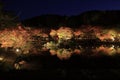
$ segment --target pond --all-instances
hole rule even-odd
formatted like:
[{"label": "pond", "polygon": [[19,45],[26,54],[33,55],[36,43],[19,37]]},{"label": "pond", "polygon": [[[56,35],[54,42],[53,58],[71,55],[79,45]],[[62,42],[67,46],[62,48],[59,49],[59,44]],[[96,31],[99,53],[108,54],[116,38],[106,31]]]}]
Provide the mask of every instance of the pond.
[{"label": "pond", "polygon": [[[116,64],[118,66],[120,66],[119,62],[120,50],[120,46],[118,45],[113,44],[107,45],[101,45],[103,44],[94,46],[96,45],[91,46],[79,45],[73,48],[55,48],[42,50],[36,54],[32,53],[32,52],[28,54],[19,54],[19,55],[11,49],[7,49],[7,51],[3,48],[0,49],[0,70],[4,71],[15,70],[37,70],[53,68],[57,68],[66,67],[66,68],[74,65],[74,67],[90,67],[100,67],[102,64],[102,67],[109,67],[113,66],[112,64]],[[116,66],[114,65],[114,68]],[[111,66],[107,66],[110,65],[111,65]]]}]

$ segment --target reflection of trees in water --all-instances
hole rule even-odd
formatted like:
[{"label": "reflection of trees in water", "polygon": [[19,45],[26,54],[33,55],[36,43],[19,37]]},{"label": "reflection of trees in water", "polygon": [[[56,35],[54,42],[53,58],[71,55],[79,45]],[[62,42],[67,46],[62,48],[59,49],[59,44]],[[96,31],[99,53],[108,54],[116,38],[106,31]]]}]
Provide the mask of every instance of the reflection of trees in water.
[{"label": "reflection of trees in water", "polygon": [[8,71],[16,69],[19,70],[23,69],[28,70],[32,70],[41,69],[42,65],[41,60],[40,58],[42,57],[39,57],[41,55],[28,54],[30,55],[22,54],[18,55],[11,49],[7,49],[7,52],[6,49],[2,48],[0,48],[0,71]]},{"label": "reflection of trees in water", "polygon": [[83,49],[83,52],[80,54],[82,55],[86,56],[84,55],[89,56],[93,54],[93,50],[97,48],[94,46],[85,46],[81,49]]},{"label": "reflection of trees in water", "polygon": [[[74,51],[75,49],[80,50],[79,54],[81,55],[88,56],[97,55],[97,56],[102,54],[103,55],[109,55],[107,56],[116,54],[120,53],[120,49],[119,46],[120,48],[119,44],[115,43],[105,42],[99,42],[95,40],[80,40],[82,41],[78,41],[78,42],[74,44],[70,44],[72,42],[70,41],[64,41],[57,46],[52,46],[52,43],[50,47],[49,45],[50,53],[51,53],[55,55],[56,53],[57,55],[57,51],[61,49],[66,49],[67,50],[68,49],[72,51],[68,54],[71,54],[71,52],[73,56],[75,52]],[[53,48],[56,47],[55,49]],[[66,54],[68,53],[63,53]],[[67,42],[68,44],[66,44]]]},{"label": "reflection of trees in water", "polygon": [[[111,56],[116,54],[120,54],[120,46],[119,45],[115,45],[111,44],[110,45],[106,45],[96,46],[92,47],[94,46],[88,47],[87,45],[87,48],[82,48],[84,49],[84,53],[83,54],[88,53],[86,52],[91,52],[92,54],[90,55],[94,54],[99,55],[103,54],[101,55],[105,55],[109,56],[110,55]],[[87,55],[89,54],[85,54]]]},{"label": "reflection of trees in water", "polygon": [[[49,43],[49,46],[46,46],[50,48],[44,51],[41,50],[40,54],[35,54],[37,55],[41,55],[41,54],[45,55],[49,55],[50,58],[50,54],[53,55],[57,56],[60,60],[69,59],[70,59],[72,55],[89,56],[87,57],[94,56],[98,56],[105,55],[109,56],[109,55],[111,56],[115,54],[120,54],[120,45],[114,44],[115,45],[111,44],[107,45],[109,44],[102,45],[102,43],[95,43],[93,46],[91,43],[87,43],[83,44],[85,43],[80,44],[78,43],[74,44],[74,47],[73,45],[65,44],[64,45],[60,46],[58,46],[54,45],[58,43],[51,43],[53,42]],[[4,48],[0,48],[0,64],[1,62],[0,66],[1,68],[10,69],[26,69],[28,68],[29,70],[33,68],[37,69],[38,68],[37,64],[38,64],[40,60],[36,60],[36,58],[35,57],[31,59],[30,58],[29,54],[25,55],[27,54],[23,54],[19,56],[14,52],[12,48],[8,48],[6,52],[6,49]],[[64,46],[65,45],[69,45],[68,47]],[[70,40],[69,44],[71,42]],[[67,43],[66,41],[65,43]],[[71,47],[72,45],[72,49]],[[35,55],[34,53],[33,55]],[[2,59],[3,58],[5,59]]]},{"label": "reflection of trees in water", "polygon": [[0,48],[0,70],[4,71],[8,71],[12,69],[14,69],[13,64],[17,57],[17,55],[11,51],[9,50],[10,51],[6,51],[6,49],[2,48]]}]

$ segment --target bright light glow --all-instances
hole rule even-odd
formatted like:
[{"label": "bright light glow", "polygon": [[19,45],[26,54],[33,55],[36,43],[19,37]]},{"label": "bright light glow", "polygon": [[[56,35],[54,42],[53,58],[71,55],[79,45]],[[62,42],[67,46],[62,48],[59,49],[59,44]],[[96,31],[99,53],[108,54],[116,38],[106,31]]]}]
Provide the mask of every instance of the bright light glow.
[{"label": "bright light glow", "polygon": [[4,60],[3,59],[3,57],[0,57],[0,61]]},{"label": "bright light glow", "polygon": [[17,47],[16,52],[20,52],[20,48],[19,50]]}]

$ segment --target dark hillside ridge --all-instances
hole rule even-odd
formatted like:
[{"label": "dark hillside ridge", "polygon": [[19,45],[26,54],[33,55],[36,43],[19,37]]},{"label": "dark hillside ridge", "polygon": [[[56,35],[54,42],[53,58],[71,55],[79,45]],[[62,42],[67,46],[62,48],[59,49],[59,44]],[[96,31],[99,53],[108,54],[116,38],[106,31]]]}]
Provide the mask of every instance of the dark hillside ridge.
[{"label": "dark hillside ridge", "polygon": [[70,17],[66,16],[55,15],[53,14],[43,15],[39,16],[24,20],[22,22],[23,25],[28,26],[43,27],[55,27],[62,26],[77,27],[83,25],[91,25],[104,26],[119,25],[120,23],[120,10],[104,11],[95,10],[93,11],[88,11],[83,13],[79,15],[71,16]]}]

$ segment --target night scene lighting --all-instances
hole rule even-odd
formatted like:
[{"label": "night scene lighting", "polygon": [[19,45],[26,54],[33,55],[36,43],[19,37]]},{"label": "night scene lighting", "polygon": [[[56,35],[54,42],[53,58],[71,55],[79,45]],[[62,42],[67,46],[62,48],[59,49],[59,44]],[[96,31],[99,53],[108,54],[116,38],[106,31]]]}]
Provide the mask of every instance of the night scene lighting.
[{"label": "night scene lighting", "polygon": [[102,0],[98,1],[92,0],[93,1],[87,0],[0,0],[0,72],[1,70],[0,80],[4,80],[4,78],[11,79],[17,79],[21,78],[21,80],[28,79],[49,79],[61,80],[66,79],[72,79],[76,80],[77,78],[80,79],[84,78],[89,80],[90,79],[111,79],[116,80],[116,78],[119,78],[120,72],[120,19],[120,1],[116,0]]}]

